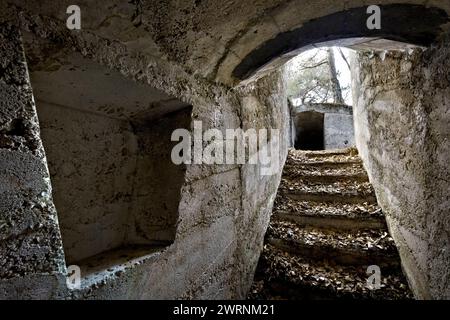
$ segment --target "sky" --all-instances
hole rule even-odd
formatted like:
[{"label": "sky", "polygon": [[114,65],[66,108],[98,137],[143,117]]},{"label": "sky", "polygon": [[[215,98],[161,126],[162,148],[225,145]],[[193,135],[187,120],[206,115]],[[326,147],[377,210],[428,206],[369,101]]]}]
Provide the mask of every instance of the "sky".
[{"label": "sky", "polygon": [[[338,77],[341,87],[350,87],[351,83],[351,73],[346,63],[342,57],[337,47],[333,47],[335,58],[336,68],[338,72]],[[305,52],[292,59],[289,63],[291,68],[295,68],[305,60],[311,57],[316,54],[319,49],[313,49]],[[351,92],[351,89],[348,89],[348,93],[344,96],[346,104],[351,105],[353,104]],[[341,48],[342,51],[349,61],[349,55],[350,49],[345,48]],[[321,57],[319,54],[318,56],[319,60]],[[322,52],[325,54],[325,51]]]},{"label": "sky", "polygon": [[[351,89],[351,73],[346,63],[342,57],[338,50],[339,49],[335,47],[333,48],[335,56],[336,68],[339,74],[338,77],[340,83],[342,87],[346,87],[347,86]],[[352,96],[350,91],[349,93],[346,100],[346,104],[352,105]],[[342,51],[346,57],[349,62],[349,49],[345,48],[341,48]]]}]

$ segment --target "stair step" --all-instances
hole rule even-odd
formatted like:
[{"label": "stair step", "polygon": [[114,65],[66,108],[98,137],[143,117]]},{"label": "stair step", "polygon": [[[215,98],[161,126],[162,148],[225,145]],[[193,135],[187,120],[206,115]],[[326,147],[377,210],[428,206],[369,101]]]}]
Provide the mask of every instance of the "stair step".
[{"label": "stair step", "polygon": [[330,174],[325,173],[319,174],[309,172],[305,172],[299,172],[295,174],[292,174],[288,176],[283,176],[283,178],[287,180],[292,181],[300,182],[308,184],[313,183],[326,183],[324,184],[330,183],[347,181],[354,182],[369,182],[368,176],[364,173],[348,174],[335,173],[337,174],[330,173]]},{"label": "stair step", "polygon": [[317,202],[296,200],[288,197],[279,192],[276,198],[273,209],[274,213],[279,212],[287,212],[298,215],[317,216],[338,216],[357,219],[364,219],[377,218],[383,221],[385,220],[384,214],[382,212],[380,207],[375,203],[358,203],[354,204],[350,203],[335,203]]},{"label": "stair step", "polygon": [[282,177],[279,187],[279,190],[283,192],[306,193],[322,193],[337,194],[348,195],[352,196],[357,195],[366,196],[375,194],[372,185],[368,182],[346,181],[337,181],[329,183],[306,183],[300,180],[292,180],[288,178]]},{"label": "stair step", "polygon": [[332,181],[332,182],[341,180],[350,180],[362,182],[368,182],[368,177],[366,172],[362,166],[358,165],[345,166],[344,168],[340,167],[326,168],[317,168],[316,166],[308,164],[296,164],[294,165],[287,163],[283,170],[283,178],[289,180],[294,181],[298,180],[313,181],[325,181],[327,182]]},{"label": "stair step", "polygon": [[[284,169],[278,193],[273,208],[273,214],[265,238],[265,245],[259,261],[253,285],[247,298],[251,299],[412,299],[413,297],[401,269],[399,256],[393,240],[388,234],[385,218],[377,203],[376,197],[360,158],[354,148],[344,150],[322,151],[306,151],[290,150]],[[368,272],[368,266],[378,266],[381,271],[381,288],[375,289],[368,287],[367,279],[373,274]]]},{"label": "stair step", "polygon": [[343,231],[327,230],[312,228],[305,228],[291,222],[275,220],[271,222],[266,235],[266,242],[278,248],[297,255],[313,260],[324,260],[333,261],[338,264],[345,265],[371,265],[375,264],[386,267],[399,266],[399,257],[393,240],[386,231],[382,230],[358,231]]},{"label": "stair step", "polygon": [[325,150],[311,151],[301,151],[297,150],[293,152],[301,153],[307,158],[329,157],[336,156],[349,156],[352,154],[357,154],[357,150],[353,148],[348,148],[344,149]]},{"label": "stair step", "polygon": [[327,229],[346,230],[357,230],[380,229],[385,229],[386,225],[384,217],[380,216],[367,217],[359,216],[354,217],[346,215],[315,214],[300,214],[296,212],[280,211],[276,211],[273,215],[272,219],[279,221],[290,221],[296,223],[297,225],[304,226]]},{"label": "stair step", "polygon": [[255,277],[255,281],[250,292],[249,299],[310,299],[314,300],[331,299],[412,299],[412,295],[400,268],[396,269],[384,270],[381,266],[381,288],[371,290],[367,285],[367,266],[363,265],[353,266],[342,266],[321,262],[313,263],[267,244],[264,248],[258,267],[258,271]]},{"label": "stair step", "polygon": [[399,262],[396,260],[397,256],[393,254],[391,255],[385,255],[381,252],[372,252],[353,249],[334,247],[331,245],[319,245],[315,246],[306,244],[302,241],[273,238],[267,238],[267,243],[279,249],[295,255],[318,261],[324,260],[328,260],[340,265],[348,265],[352,266],[363,265],[382,265],[390,268],[399,266]]},{"label": "stair step", "polygon": [[290,159],[286,161],[286,166],[297,167],[302,167],[306,169],[326,170],[339,169],[344,170],[348,170],[353,168],[358,169],[364,168],[363,167],[361,160],[334,161],[332,160],[310,160],[306,162],[295,160]]},{"label": "stair step", "polygon": [[308,151],[289,149],[288,160],[303,162],[315,161],[320,160],[333,161],[337,162],[341,161],[343,162],[355,160],[359,161],[361,160],[356,149],[352,148],[337,150],[330,150]]},{"label": "stair step", "polygon": [[375,195],[371,194],[366,195],[353,192],[334,192],[336,193],[328,192],[312,192],[291,190],[287,191],[282,190],[282,195],[298,201],[326,202],[333,203],[349,203],[354,204],[363,203],[376,204],[377,202]]}]

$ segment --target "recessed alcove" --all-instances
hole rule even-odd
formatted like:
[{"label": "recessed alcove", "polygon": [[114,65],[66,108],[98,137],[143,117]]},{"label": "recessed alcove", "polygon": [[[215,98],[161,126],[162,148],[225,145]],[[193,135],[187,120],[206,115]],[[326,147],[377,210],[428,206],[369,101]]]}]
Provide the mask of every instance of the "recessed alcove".
[{"label": "recessed alcove", "polygon": [[[106,68],[73,52],[59,52],[30,64],[30,74],[36,101],[42,139],[50,172],[53,198],[57,211],[67,265],[81,265],[82,277],[94,273],[99,274],[118,265],[159,252],[172,243],[175,237],[181,188],[184,182],[185,166],[173,164],[170,157],[172,148],[176,142],[171,142],[172,131],[179,128],[190,129],[192,107],[148,85],[140,84],[125,78],[119,73]],[[91,277],[87,284],[96,279]]]}]

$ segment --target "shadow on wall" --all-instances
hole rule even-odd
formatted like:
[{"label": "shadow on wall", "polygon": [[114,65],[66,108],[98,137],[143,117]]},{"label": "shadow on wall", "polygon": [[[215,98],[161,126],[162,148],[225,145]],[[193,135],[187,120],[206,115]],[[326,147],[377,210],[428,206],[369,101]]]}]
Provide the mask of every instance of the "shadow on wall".
[{"label": "shadow on wall", "polygon": [[306,111],[298,114],[294,119],[296,131],[294,148],[300,150],[324,150],[324,114],[319,112],[311,111]]},{"label": "shadow on wall", "polygon": [[30,75],[36,100],[42,138],[51,177],[54,201],[57,211],[67,265],[80,265],[84,275],[88,275],[91,269],[106,269],[115,264],[159,251],[174,242],[179,212],[178,208],[186,169],[171,162],[171,151],[175,142],[171,143],[171,133],[178,128],[190,129],[192,107],[155,89],[124,79],[122,75],[99,65],[74,52],[60,52],[55,56],[38,55],[34,57],[46,57],[45,61],[33,61],[33,40],[28,39],[30,59]]}]

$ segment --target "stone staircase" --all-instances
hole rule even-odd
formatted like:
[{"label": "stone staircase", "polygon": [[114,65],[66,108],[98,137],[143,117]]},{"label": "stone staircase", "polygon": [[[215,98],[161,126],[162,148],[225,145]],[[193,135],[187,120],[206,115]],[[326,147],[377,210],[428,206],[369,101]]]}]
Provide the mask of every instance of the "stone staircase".
[{"label": "stone staircase", "polygon": [[[249,294],[248,299],[411,299],[412,295],[401,269],[399,256],[394,243],[388,232],[384,216],[377,204],[376,198],[356,149],[351,148],[342,150],[326,151],[306,151],[290,150],[274,206],[273,213],[266,235],[264,247],[257,269],[254,282]],[[377,265],[381,272],[381,285],[378,289],[371,288],[367,283],[368,276],[367,267]]]}]

